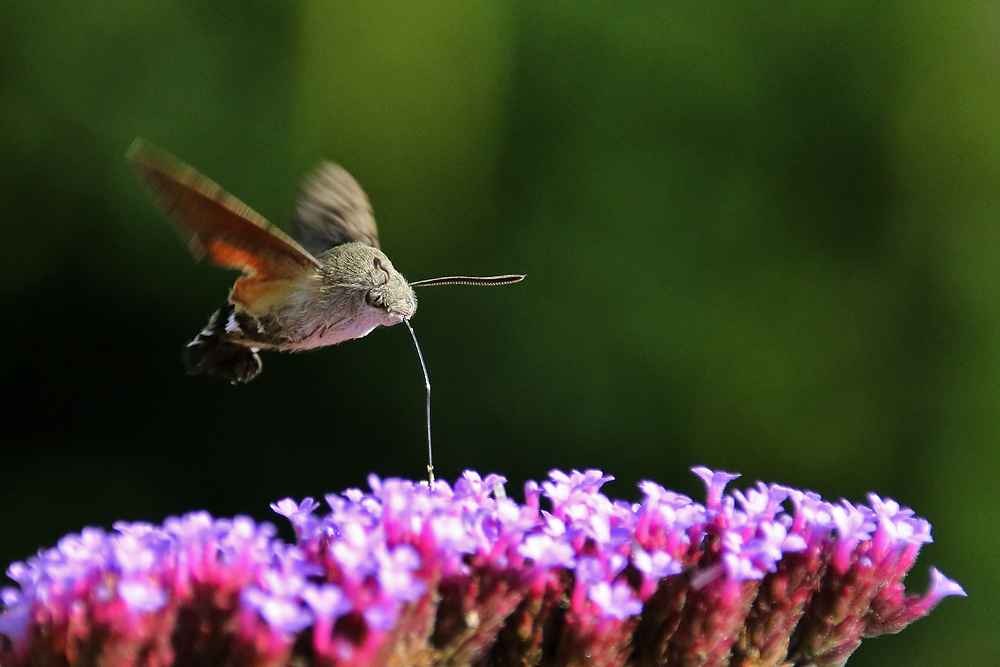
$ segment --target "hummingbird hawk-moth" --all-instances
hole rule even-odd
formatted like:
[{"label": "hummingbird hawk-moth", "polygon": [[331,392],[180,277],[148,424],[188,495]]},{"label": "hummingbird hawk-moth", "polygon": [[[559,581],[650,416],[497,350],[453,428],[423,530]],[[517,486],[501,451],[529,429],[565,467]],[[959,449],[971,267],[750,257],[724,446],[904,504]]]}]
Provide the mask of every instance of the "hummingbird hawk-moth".
[{"label": "hummingbird hawk-moth", "polygon": [[455,276],[409,283],[380,249],[378,233],[369,200],[356,180],[341,166],[325,161],[306,179],[293,216],[290,237],[240,201],[184,163],[137,138],[126,157],[135,166],[197,259],[206,258],[217,265],[243,271],[230,291],[227,303],[210,316],[208,324],[184,349],[184,360],[190,374],[213,373],[238,384],[251,381],[262,369],[259,350],[299,351],[322,347],[365,336],[379,326],[409,323],[417,308],[414,286],[454,284],[497,285],[521,281],[524,275],[484,277]]}]

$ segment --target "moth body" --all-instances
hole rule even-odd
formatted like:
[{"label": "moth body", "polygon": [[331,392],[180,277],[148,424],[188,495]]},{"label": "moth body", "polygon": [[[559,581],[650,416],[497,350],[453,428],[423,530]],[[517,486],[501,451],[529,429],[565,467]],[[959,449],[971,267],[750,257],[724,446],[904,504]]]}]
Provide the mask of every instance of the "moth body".
[{"label": "moth body", "polygon": [[265,292],[254,301],[239,302],[235,288],[230,294],[229,302],[210,317],[208,325],[187,345],[185,356],[189,372],[213,372],[236,382],[248,381],[247,371],[260,371],[259,357],[253,361],[257,351],[264,349],[291,351],[310,350],[365,336],[379,326],[393,326],[414,315],[417,307],[413,289],[380,250],[357,241],[332,248],[318,258],[322,266],[301,279],[281,286],[281,293]]}]

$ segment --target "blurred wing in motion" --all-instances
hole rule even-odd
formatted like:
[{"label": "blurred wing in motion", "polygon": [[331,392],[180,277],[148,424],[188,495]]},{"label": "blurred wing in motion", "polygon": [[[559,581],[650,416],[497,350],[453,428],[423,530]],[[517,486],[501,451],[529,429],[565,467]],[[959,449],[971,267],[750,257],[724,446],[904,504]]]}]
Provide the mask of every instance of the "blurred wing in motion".
[{"label": "blurred wing in motion", "polygon": [[379,249],[378,234],[370,203],[360,185],[344,168],[336,164],[324,162],[306,180],[292,221],[293,235],[309,251],[318,256],[332,247],[356,241]]},{"label": "blurred wing in motion", "polygon": [[127,159],[134,165],[182,236],[197,259],[205,257],[219,266],[241,270],[245,275],[235,283],[232,298],[234,302],[249,305],[264,295],[316,272],[321,265],[309,252],[250,208],[188,165],[151,146],[141,139],[137,139],[127,153]]}]

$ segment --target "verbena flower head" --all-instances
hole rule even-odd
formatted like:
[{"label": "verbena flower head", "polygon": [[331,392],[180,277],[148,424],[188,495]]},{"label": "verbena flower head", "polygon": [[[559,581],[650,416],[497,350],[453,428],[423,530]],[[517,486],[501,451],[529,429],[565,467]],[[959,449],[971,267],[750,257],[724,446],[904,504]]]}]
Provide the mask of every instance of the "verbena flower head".
[{"label": "verbena flower head", "polygon": [[928,613],[946,595],[965,595],[961,587],[932,568],[930,589],[922,596],[906,595],[902,582],[923,543],[930,541],[930,524],[894,502],[871,494],[868,506],[826,502],[815,494],[770,484],[726,494],[735,475],[696,468],[708,488],[705,505],[648,481],[639,484],[644,497],[638,504],[610,500],[599,489],[610,478],[597,471],[552,472],[543,484],[527,483],[523,505],[495,492],[504,478],[467,472],[452,486],[369,477],[370,493],[354,489],[328,496],[325,515],[313,499],[280,501],[271,507],[292,523],[298,540],[293,546],[276,539],[273,526],[242,517],[216,520],[204,512],[168,519],[163,525],[118,522],[111,533],[91,527],[7,570],[19,587],[3,589],[0,622],[0,665],[101,665],[106,667],[188,665],[322,665],[352,667],[391,665],[723,665],[843,664],[864,638],[895,632]]}]

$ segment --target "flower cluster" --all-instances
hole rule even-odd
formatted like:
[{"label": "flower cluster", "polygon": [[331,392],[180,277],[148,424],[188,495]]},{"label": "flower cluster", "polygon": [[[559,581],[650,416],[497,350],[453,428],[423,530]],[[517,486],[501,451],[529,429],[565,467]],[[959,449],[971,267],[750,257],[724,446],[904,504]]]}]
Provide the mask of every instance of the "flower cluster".
[{"label": "flower cluster", "polygon": [[330,512],[320,516],[315,500],[282,500],[271,507],[293,524],[298,542],[292,546],[274,538],[274,527],[242,517],[222,521],[198,512],[162,524],[118,523],[113,533],[91,528],[62,539],[57,546],[7,570],[19,588],[3,588],[0,621],[0,664],[6,667],[46,664],[125,666],[210,665],[324,665],[346,667],[393,665],[719,665],[843,664],[864,638],[897,631],[928,612],[946,595],[965,595],[960,586],[933,569],[930,589],[922,596],[907,596],[901,583],[923,543],[930,541],[930,524],[894,502],[869,495],[869,506],[826,502],[815,494],[763,483],[745,491],[724,492],[734,475],[695,468],[708,490],[704,505],[648,481],[640,485],[644,498],[636,504],[609,500],[599,489],[610,478],[597,471],[552,472],[548,481],[526,485],[523,505],[505,496],[502,477],[467,472],[452,486],[370,477],[370,493],[355,489],[326,497]]}]

